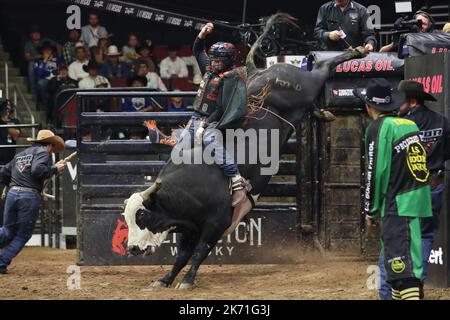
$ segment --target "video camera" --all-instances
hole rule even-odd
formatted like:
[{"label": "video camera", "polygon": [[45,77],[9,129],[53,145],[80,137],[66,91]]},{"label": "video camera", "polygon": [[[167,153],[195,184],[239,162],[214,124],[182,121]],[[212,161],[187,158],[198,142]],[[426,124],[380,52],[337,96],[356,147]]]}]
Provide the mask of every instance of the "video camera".
[{"label": "video camera", "polygon": [[418,32],[422,26],[422,20],[413,19],[409,19],[407,15],[396,20],[394,24],[394,29],[397,31],[414,32]]}]

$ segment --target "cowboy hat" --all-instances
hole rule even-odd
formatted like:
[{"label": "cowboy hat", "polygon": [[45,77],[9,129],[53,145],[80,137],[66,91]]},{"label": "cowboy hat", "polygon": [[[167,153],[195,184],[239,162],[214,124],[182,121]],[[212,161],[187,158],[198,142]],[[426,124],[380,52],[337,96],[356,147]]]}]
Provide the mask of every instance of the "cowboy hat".
[{"label": "cowboy hat", "polygon": [[425,92],[424,89],[423,84],[420,83],[412,80],[404,80],[399,83],[398,90],[401,91],[405,93],[407,98],[419,98],[424,100],[425,101],[438,101],[433,96]]},{"label": "cowboy hat", "polygon": [[107,50],[106,55],[111,56],[120,56],[121,54],[121,53],[118,49],[118,47],[114,45],[110,45]]},{"label": "cowboy hat", "polygon": [[98,69],[102,68],[101,67],[96,61],[92,60],[90,61],[89,61],[87,65],[83,65],[83,67],[82,67],[85,72],[89,72],[89,70],[94,69],[98,70]]},{"label": "cowboy hat", "polygon": [[379,79],[371,79],[368,84],[365,90],[359,91],[355,89],[353,93],[364,102],[371,107],[377,110],[387,112],[398,110],[403,103],[405,101],[406,97],[405,93],[392,88],[390,83],[385,79],[381,78]]},{"label": "cowboy hat", "polygon": [[54,152],[57,153],[64,151],[65,146],[64,141],[62,138],[54,134],[52,131],[48,130],[40,130],[37,135],[36,139],[31,138],[27,138],[27,141],[34,143],[48,143],[53,145],[54,147]]}]

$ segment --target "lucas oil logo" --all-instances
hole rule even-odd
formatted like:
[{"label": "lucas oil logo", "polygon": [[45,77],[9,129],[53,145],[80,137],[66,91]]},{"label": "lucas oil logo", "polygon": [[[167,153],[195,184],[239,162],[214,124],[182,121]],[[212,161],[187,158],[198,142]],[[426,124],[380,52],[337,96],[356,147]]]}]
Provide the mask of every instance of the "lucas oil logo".
[{"label": "lucas oil logo", "polygon": [[427,182],[429,175],[429,170],[427,167],[427,156],[426,152],[424,148],[420,142],[415,142],[408,145],[406,158],[408,167],[410,171],[417,181],[422,182]]},{"label": "lucas oil logo", "polygon": [[16,166],[18,170],[22,173],[27,167],[31,166],[32,158],[33,160],[33,155],[27,155],[25,156],[17,157],[16,160]]}]

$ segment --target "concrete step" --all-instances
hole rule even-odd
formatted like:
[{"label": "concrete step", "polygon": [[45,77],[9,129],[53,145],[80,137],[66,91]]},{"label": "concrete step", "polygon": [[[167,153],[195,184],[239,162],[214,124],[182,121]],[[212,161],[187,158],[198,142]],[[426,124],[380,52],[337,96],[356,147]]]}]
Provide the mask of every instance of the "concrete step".
[{"label": "concrete step", "polygon": [[9,53],[2,50],[0,50],[0,59],[3,60],[8,60],[10,59],[10,55]]},{"label": "concrete step", "polygon": [[[20,69],[15,67],[9,67],[8,69],[8,73],[10,77],[16,77],[21,75],[20,73]],[[0,79],[3,83],[4,82],[5,76],[5,68],[3,64],[0,64]]]},{"label": "concrete step", "polygon": [[[12,97],[12,93],[15,85],[16,86],[22,91],[23,94],[28,93],[28,86],[26,82],[24,84],[23,82],[19,83],[12,83],[10,82],[8,87]],[[5,86],[6,87],[4,82],[0,82],[0,88],[1,90],[5,90]]]},{"label": "concrete step", "polygon": [[[33,111],[33,113],[36,123],[41,123],[41,122],[46,120],[46,112],[44,111]],[[22,123],[31,123],[31,117],[29,114],[23,113],[18,113],[18,117]]]},{"label": "concrete step", "polygon": [[9,60],[3,59],[0,58],[0,65],[3,66],[5,65],[5,63],[9,66],[7,67],[13,68],[14,66],[13,62]]}]

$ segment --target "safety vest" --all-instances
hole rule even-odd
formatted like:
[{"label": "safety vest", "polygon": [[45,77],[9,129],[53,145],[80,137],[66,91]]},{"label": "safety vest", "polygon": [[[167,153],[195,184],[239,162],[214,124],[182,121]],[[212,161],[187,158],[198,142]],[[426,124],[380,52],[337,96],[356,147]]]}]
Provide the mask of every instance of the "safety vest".
[{"label": "safety vest", "polygon": [[216,109],[219,102],[220,91],[223,81],[223,73],[219,74],[210,73],[206,73],[201,83],[196,97],[194,101],[193,107],[195,112],[205,116],[211,115]]}]

